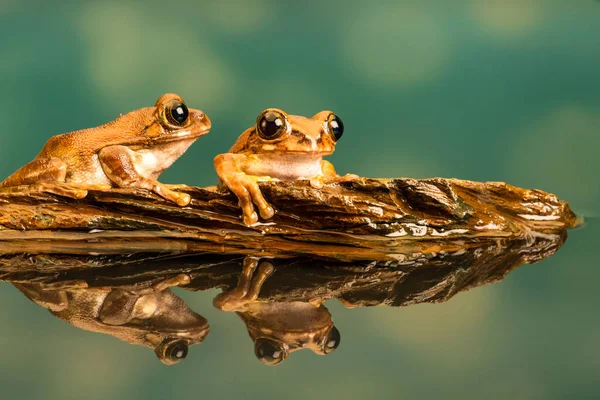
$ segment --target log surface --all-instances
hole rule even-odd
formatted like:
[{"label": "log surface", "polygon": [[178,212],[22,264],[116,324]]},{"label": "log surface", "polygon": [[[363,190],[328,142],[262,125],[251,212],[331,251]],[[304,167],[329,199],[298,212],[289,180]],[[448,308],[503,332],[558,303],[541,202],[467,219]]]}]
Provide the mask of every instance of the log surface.
[{"label": "log surface", "polygon": [[[80,255],[82,265],[94,260],[100,268],[121,259],[138,259],[154,254],[187,254],[210,253],[286,257],[298,255],[348,260],[398,261],[411,252],[435,251],[436,242],[456,243],[456,250],[472,241],[487,239],[525,239],[543,235],[559,235],[578,224],[578,219],[566,203],[543,191],[522,189],[503,183],[482,183],[453,179],[362,179],[327,185],[322,189],[314,189],[305,181],[260,183],[264,196],[278,211],[273,218],[250,227],[243,226],[240,210],[234,195],[193,187],[182,189],[193,197],[189,207],[178,207],[145,190],[116,189],[109,192],[91,191],[86,198],[78,200],[42,193],[0,191],[0,268],[17,269],[61,268],[55,263],[61,254],[69,255],[71,268],[74,255]],[[50,254],[54,259],[43,263]]]}]

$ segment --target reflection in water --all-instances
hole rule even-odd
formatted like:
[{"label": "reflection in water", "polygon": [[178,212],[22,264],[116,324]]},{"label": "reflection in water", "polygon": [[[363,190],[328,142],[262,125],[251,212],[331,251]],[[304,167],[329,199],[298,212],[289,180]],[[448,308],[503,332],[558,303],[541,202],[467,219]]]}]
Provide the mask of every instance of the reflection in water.
[{"label": "reflection in water", "polygon": [[119,288],[87,288],[85,284],[67,282],[63,285],[48,285],[33,283],[14,283],[15,287],[37,304],[48,309],[53,315],[81,329],[110,335],[132,344],[138,344],[152,348],[160,360],[166,364],[174,364],[184,359],[187,355],[189,346],[202,342],[210,330],[207,320],[190,309],[185,302],[170,291],[167,287],[189,283],[189,276],[181,274],[175,277],[141,290],[127,290]]},{"label": "reflection in water", "polygon": [[[255,354],[259,360],[268,365],[277,365],[286,359],[290,353],[303,348],[307,348],[318,354],[326,355],[336,349],[340,341],[340,333],[333,324],[331,315],[327,309],[322,303],[324,299],[319,297],[303,301],[259,301],[258,298],[264,283],[273,272],[275,268],[270,261],[247,257],[243,263],[243,269],[239,276],[238,286],[229,291],[225,291],[214,299],[213,304],[219,309],[225,311],[235,311],[246,325],[248,332],[254,343]],[[253,274],[258,265],[258,271],[253,278]]]},{"label": "reflection in water", "polygon": [[[214,306],[223,311],[236,313],[245,324],[254,345],[254,351],[258,359],[269,365],[280,364],[295,350],[306,349],[321,355],[332,353],[340,343],[340,333],[323,301],[336,298],[349,308],[382,305],[394,307],[446,301],[459,292],[501,280],[508,273],[524,263],[533,263],[553,254],[565,241],[566,232],[556,234],[533,235],[523,239],[479,238],[475,240],[428,240],[427,251],[415,252],[412,245],[404,254],[394,253],[398,261],[352,261],[302,256],[278,259],[222,254],[204,254],[139,258],[129,261],[120,254],[114,257],[73,255],[71,262],[80,267],[64,271],[0,269],[0,278],[10,282],[37,304],[48,309],[55,316],[81,329],[108,334],[133,344],[139,344],[152,348],[163,363],[172,364],[186,357],[189,346],[202,342],[210,330],[206,319],[192,311],[182,300],[171,292],[170,287],[178,286],[191,291],[202,291],[217,288],[223,290],[213,301]],[[4,265],[15,265],[11,257],[21,260],[24,254],[11,254],[2,259]],[[52,262],[53,254],[46,254],[46,262]],[[65,264],[65,255],[61,253],[61,263]]]}]

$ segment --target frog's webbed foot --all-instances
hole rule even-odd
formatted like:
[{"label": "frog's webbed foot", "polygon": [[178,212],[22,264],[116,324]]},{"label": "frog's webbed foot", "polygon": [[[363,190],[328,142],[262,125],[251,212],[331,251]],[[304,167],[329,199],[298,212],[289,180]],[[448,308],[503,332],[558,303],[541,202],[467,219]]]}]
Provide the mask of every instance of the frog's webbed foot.
[{"label": "frog's webbed foot", "polygon": [[[246,305],[256,300],[264,283],[274,270],[274,266],[268,261],[260,261],[256,258],[246,257],[243,263],[243,268],[238,280],[238,284],[236,288],[228,292],[224,292],[216,296],[212,304],[217,308],[223,311],[243,311]],[[258,270],[255,277],[252,277],[258,265]]]},{"label": "frog's webbed foot", "polygon": [[226,186],[237,196],[239,204],[242,209],[244,222],[248,227],[258,222],[258,217],[254,209],[254,204],[256,205],[260,214],[263,219],[270,219],[274,214],[274,210],[265,199],[256,181],[262,178],[246,175],[237,164],[243,164],[247,156],[236,154],[227,153],[218,155],[214,160],[215,168],[221,181],[218,187]]},{"label": "frog's webbed foot", "polygon": [[252,179],[243,173],[238,173],[225,179],[223,179],[225,183],[238,198],[239,204],[242,209],[244,222],[248,227],[258,222],[258,217],[254,209],[253,204],[256,204],[261,217],[264,219],[270,219],[274,214],[274,210],[265,199],[257,183]]}]

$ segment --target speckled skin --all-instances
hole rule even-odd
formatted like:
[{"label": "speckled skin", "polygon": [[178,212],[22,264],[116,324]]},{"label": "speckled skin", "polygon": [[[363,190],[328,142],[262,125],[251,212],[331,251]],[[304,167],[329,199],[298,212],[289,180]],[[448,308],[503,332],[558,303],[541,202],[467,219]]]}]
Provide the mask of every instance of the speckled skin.
[{"label": "speckled skin", "polygon": [[144,108],[122,115],[115,120],[101,126],[67,133],[51,137],[34,160],[18,170],[0,184],[0,188],[29,185],[29,190],[46,191],[76,198],[86,197],[88,189],[108,190],[112,187],[136,187],[151,190],[163,197],[180,205],[187,205],[190,200],[189,195],[173,191],[167,186],[157,181],[158,176],[188,149],[191,144],[201,136],[209,132],[211,125],[209,118],[201,111],[190,109],[187,120],[176,126],[166,118],[167,107],[175,101],[183,103],[182,99],[174,94],[165,94],[158,99],[154,107]]},{"label": "speckled skin", "polygon": [[320,188],[327,181],[338,177],[332,164],[321,158],[334,152],[336,142],[328,130],[327,120],[333,113],[329,111],[322,111],[309,118],[287,114],[280,109],[266,109],[258,115],[257,122],[267,111],[274,111],[283,115],[286,121],[285,132],[274,140],[264,140],[257,132],[256,124],[242,133],[228,153],[219,155],[214,160],[216,171],[219,177],[219,188],[227,187],[236,194],[243,212],[245,225],[251,225],[259,221],[253,203],[257,206],[262,219],[270,219],[274,214],[274,210],[265,200],[258,186],[257,181],[308,179],[313,187]]}]

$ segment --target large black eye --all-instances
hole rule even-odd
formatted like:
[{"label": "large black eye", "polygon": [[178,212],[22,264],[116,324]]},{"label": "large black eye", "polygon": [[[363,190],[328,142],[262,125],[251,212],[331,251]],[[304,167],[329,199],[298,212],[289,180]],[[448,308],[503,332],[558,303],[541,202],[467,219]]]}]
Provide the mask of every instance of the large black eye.
[{"label": "large black eye", "polygon": [[276,111],[269,110],[260,115],[257,120],[257,127],[258,133],[263,139],[270,140],[274,139],[280,136],[286,129],[286,125],[285,116],[280,113]]},{"label": "large black eye", "polygon": [[328,125],[329,131],[334,139],[336,141],[337,141],[342,137],[344,129],[344,125],[342,121],[339,117],[332,113],[328,119]]},{"label": "large black eye", "polygon": [[168,121],[172,124],[181,126],[187,121],[189,113],[187,106],[183,103],[177,100],[171,100],[167,105],[165,110],[166,112],[166,117]]},{"label": "large black eye", "polygon": [[325,354],[328,354],[334,351],[339,345],[341,338],[341,336],[339,331],[334,325],[324,343],[324,349],[323,349]]},{"label": "large black eye", "polygon": [[165,356],[171,363],[175,363],[181,361],[187,357],[188,351],[188,346],[185,342],[181,341],[176,341],[168,346],[165,352]]},{"label": "large black eye", "polygon": [[280,363],[285,359],[286,355],[284,351],[281,346],[277,343],[268,339],[260,338],[255,341],[255,354],[258,359],[262,362],[267,365],[276,365]]}]

